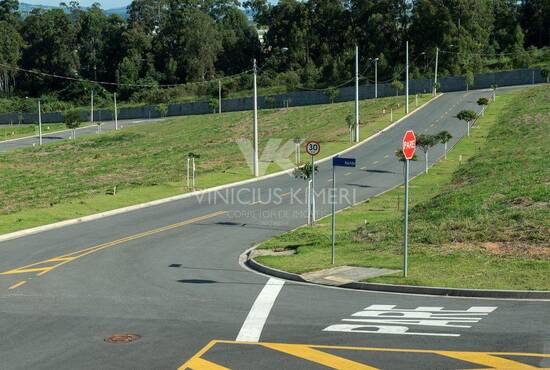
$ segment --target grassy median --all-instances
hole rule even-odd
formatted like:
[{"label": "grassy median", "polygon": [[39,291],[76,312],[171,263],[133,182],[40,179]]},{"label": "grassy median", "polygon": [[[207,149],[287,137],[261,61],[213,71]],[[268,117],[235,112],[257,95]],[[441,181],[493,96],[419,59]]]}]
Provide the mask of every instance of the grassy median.
[{"label": "grassy median", "polygon": [[[197,188],[201,189],[250,178],[250,170],[236,142],[240,139],[250,139],[252,126],[251,111],[208,115],[179,117],[164,122],[125,128],[121,131],[79,138],[32,148],[28,148],[0,154],[0,233],[4,233],[175,195],[190,191],[185,185],[185,165],[188,152],[201,155],[197,162]],[[264,110],[259,112],[260,144],[260,155],[269,137],[290,140],[296,137],[319,140],[323,143],[322,156],[327,156],[350,146],[346,117],[353,113],[353,102],[284,109]],[[369,136],[390,124],[389,109],[394,108],[394,120],[403,116],[403,97],[361,101],[362,138]],[[273,163],[267,163],[269,173],[282,169]],[[420,96],[419,104],[427,102],[430,96]],[[116,186],[116,195],[111,195]]]},{"label": "grassy median", "polygon": [[[465,138],[453,149],[448,158],[434,166],[428,175],[422,175],[413,180],[411,190],[409,278],[396,275],[377,278],[369,281],[386,283],[474,288],[550,290],[550,105],[550,88],[546,86],[500,96],[495,103],[491,103],[485,116],[480,119],[470,138]],[[402,188],[398,188],[337,214],[337,264],[402,269]],[[259,258],[259,262],[287,271],[301,273],[330,267],[330,218],[325,218],[314,227],[305,227],[266,242],[260,248],[291,248],[297,250],[297,254],[290,256],[267,256]]]}]

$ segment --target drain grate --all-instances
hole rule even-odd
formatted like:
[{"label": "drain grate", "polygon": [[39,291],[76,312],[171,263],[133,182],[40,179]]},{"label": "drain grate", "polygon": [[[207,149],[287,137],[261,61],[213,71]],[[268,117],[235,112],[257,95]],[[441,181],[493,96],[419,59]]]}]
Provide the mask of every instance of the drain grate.
[{"label": "drain grate", "polygon": [[140,339],[141,337],[140,335],[134,334],[115,334],[105,338],[105,342],[110,343],[116,344],[121,343],[129,343],[134,342]]}]

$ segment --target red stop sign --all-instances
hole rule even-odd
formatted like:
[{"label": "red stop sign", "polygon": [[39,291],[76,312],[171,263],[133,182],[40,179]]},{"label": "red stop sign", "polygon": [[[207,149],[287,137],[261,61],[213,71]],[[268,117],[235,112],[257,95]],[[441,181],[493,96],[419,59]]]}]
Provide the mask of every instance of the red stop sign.
[{"label": "red stop sign", "polygon": [[416,147],[416,138],[414,132],[415,131],[409,130],[405,133],[403,140],[403,145],[402,149],[404,155],[407,160],[411,160],[413,157],[415,153]]}]

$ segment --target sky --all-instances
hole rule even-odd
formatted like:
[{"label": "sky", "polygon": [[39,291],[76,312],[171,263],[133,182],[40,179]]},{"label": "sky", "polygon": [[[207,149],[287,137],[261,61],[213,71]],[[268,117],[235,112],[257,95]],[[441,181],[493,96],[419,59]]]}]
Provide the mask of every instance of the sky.
[{"label": "sky", "polygon": [[[81,6],[89,6],[96,2],[101,4],[102,8],[106,9],[123,7],[128,5],[132,0],[79,0]],[[31,4],[48,5],[60,5],[58,4],[64,0],[20,0],[20,2]],[[68,3],[69,1],[65,1]]]}]

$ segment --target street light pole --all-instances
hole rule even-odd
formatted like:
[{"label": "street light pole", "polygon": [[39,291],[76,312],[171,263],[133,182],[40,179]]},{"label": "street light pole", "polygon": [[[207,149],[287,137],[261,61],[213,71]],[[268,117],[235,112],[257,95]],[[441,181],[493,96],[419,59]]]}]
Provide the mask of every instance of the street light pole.
[{"label": "street light pole", "polygon": [[94,90],[91,90],[91,101],[90,118],[90,123],[93,124],[94,120],[93,114],[94,110]]},{"label": "street light pole", "polygon": [[379,58],[375,58],[374,60],[375,64],[375,99],[379,98],[378,97],[378,71],[377,66]]},{"label": "street light pole", "polygon": [[253,98],[254,102],[253,125],[253,135],[254,139],[253,146],[254,153],[253,154],[253,158],[254,176],[257,177],[259,176],[258,150],[258,114],[257,109],[258,111],[257,92],[257,63],[255,58],[254,63],[253,69],[254,73],[253,76],[254,96]]},{"label": "street light pole", "polygon": [[358,47],[356,44],[355,51],[355,78],[356,82],[355,87],[355,141],[358,142],[360,141],[359,133],[360,134],[359,124],[360,120],[359,105],[359,54]]},{"label": "street light pole", "polygon": [[410,113],[409,112],[409,43],[410,42],[406,41],[406,114]]},{"label": "street light pole", "polygon": [[436,47],[436,52],[435,67],[434,80],[433,95],[436,96],[437,94],[437,88],[438,70],[438,63],[439,49],[440,48]]},{"label": "street light pole", "polygon": [[219,107],[218,109],[220,115],[222,112],[222,93],[221,80],[219,80],[218,87],[219,103]]},{"label": "street light pole", "polygon": [[114,114],[115,126],[115,130],[118,130],[118,120],[117,103],[117,96],[115,91],[114,96]]},{"label": "street light pole", "polygon": [[42,126],[41,107],[41,102],[39,98],[38,103],[38,114],[39,132],[39,145],[42,145],[43,143],[42,130]]}]

